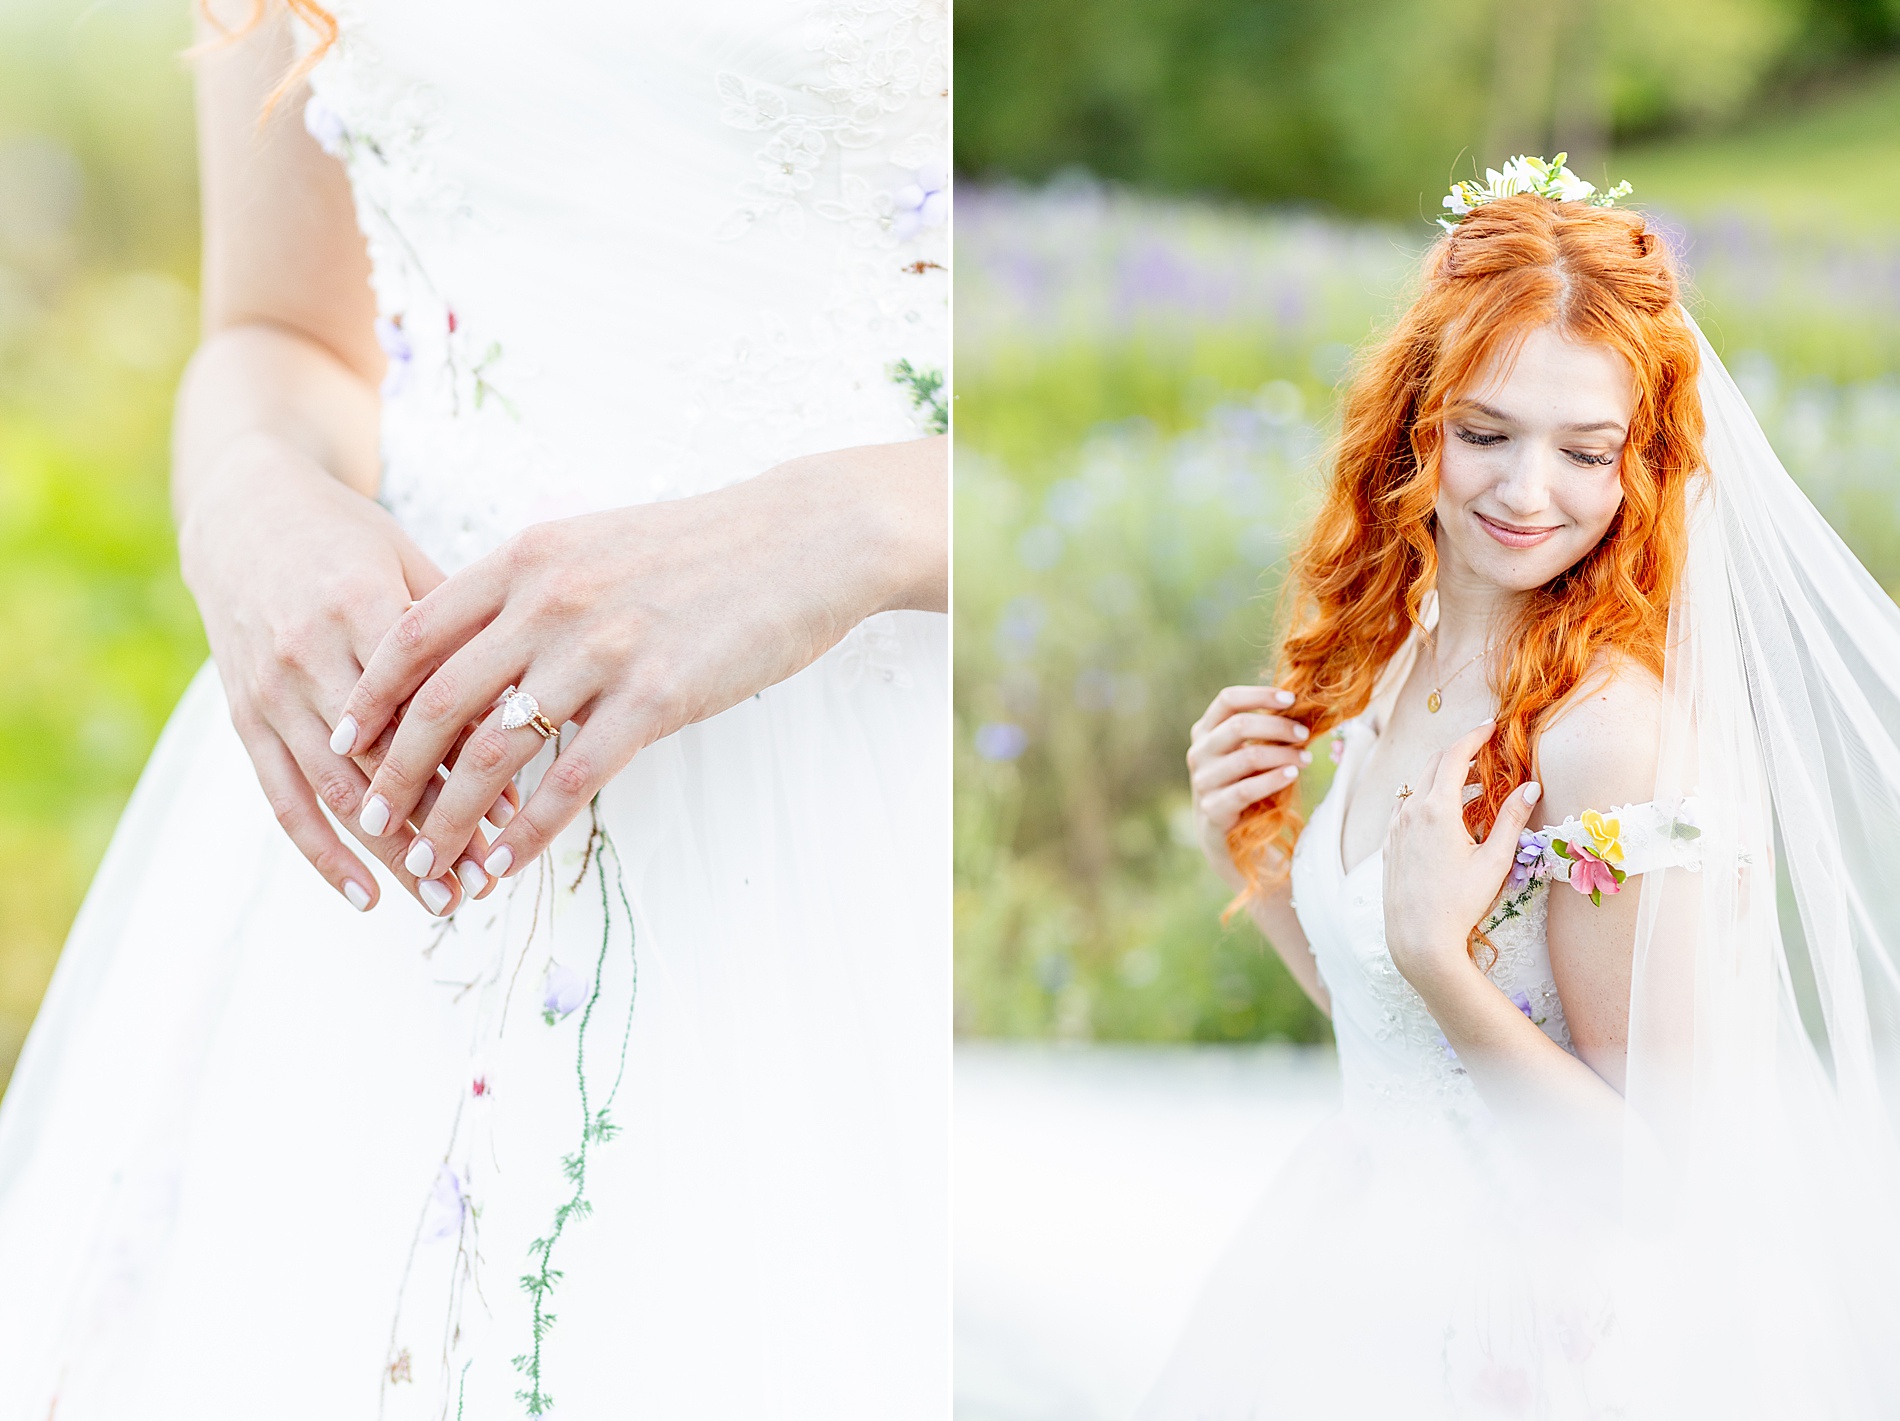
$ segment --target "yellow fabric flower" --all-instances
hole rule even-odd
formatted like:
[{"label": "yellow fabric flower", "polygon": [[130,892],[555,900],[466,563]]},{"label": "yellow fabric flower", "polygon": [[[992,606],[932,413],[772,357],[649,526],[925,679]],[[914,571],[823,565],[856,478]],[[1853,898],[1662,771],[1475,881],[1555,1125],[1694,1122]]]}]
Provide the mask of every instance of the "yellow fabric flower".
[{"label": "yellow fabric flower", "polygon": [[1581,823],[1590,838],[1590,848],[1595,855],[1608,863],[1619,864],[1623,861],[1624,853],[1620,840],[1620,820],[1606,817],[1594,810],[1586,809],[1581,816]]}]

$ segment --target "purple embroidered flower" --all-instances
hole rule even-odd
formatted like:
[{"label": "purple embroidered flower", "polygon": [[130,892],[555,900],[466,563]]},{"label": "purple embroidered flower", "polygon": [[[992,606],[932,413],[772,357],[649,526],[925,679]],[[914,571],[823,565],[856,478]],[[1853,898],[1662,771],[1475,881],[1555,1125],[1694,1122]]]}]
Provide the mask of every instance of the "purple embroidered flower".
[{"label": "purple embroidered flower", "polygon": [[395,397],[406,387],[414,362],[414,350],[402,323],[402,318],[400,314],[392,317],[378,316],[375,325],[377,339],[387,358],[387,366],[381,389],[384,397]]},{"label": "purple embroidered flower", "polygon": [[306,130],[326,154],[340,159],[345,156],[349,135],[341,116],[319,95],[313,93],[304,107],[303,116]]},{"label": "purple embroidered flower", "polygon": [[1548,833],[1543,832],[1521,831],[1519,838],[1519,845],[1508,880],[1511,887],[1520,887],[1548,876],[1552,867],[1552,857]]},{"label": "purple embroidered flower", "polygon": [[453,1168],[445,1163],[440,1167],[431,1197],[430,1212],[433,1221],[428,1231],[430,1237],[438,1239],[453,1237],[460,1233],[464,1219],[470,1208],[470,1202],[463,1182]]},{"label": "purple embroidered flower", "polygon": [[571,1013],[585,1003],[591,993],[592,985],[588,979],[558,963],[551,965],[547,973],[543,1003],[544,1018],[551,1024]]},{"label": "purple embroidered flower", "polygon": [[949,206],[948,177],[945,169],[940,163],[932,163],[914,170],[915,180],[899,189],[894,195],[894,233],[900,241],[908,241],[924,230],[942,226],[947,219]]}]

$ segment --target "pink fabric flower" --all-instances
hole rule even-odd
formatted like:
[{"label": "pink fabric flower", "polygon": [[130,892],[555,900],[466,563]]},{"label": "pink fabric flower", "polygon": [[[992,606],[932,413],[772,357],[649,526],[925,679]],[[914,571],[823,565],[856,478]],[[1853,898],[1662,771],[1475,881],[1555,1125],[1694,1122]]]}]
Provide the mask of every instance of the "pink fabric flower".
[{"label": "pink fabric flower", "polygon": [[1587,848],[1573,843],[1571,849],[1576,858],[1571,867],[1569,879],[1570,886],[1580,893],[1587,895],[1597,891],[1612,895],[1620,891],[1620,886],[1615,877],[1611,865]]}]

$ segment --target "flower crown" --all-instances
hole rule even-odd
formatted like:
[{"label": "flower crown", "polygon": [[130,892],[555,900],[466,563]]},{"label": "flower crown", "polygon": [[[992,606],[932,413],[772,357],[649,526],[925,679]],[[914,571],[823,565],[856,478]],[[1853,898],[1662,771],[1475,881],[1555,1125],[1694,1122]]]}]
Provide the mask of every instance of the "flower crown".
[{"label": "flower crown", "polygon": [[1478,207],[1518,194],[1532,193],[1554,201],[1584,201],[1594,206],[1611,207],[1632,192],[1631,184],[1623,180],[1604,193],[1575,175],[1566,165],[1567,153],[1560,153],[1552,160],[1521,155],[1508,160],[1502,172],[1487,168],[1485,183],[1456,182],[1441,204],[1451,215],[1436,220],[1447,233]]}]

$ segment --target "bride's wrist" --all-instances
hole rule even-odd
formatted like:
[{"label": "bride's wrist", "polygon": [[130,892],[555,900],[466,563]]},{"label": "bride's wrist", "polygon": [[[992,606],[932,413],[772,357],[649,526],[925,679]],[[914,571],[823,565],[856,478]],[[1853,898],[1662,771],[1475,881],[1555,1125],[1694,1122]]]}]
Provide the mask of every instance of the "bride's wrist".
[{"label": "bride's wrist", "polygon": [[883,610],[946,610],[948,573],[947,440],[935,438],[897,444],[856,448],[791,461],[774,471],[795,493],[807,515],[804,560],[829,571],[830,599],[846,608],[852,623]]}]

